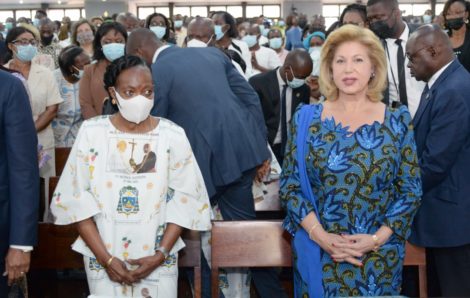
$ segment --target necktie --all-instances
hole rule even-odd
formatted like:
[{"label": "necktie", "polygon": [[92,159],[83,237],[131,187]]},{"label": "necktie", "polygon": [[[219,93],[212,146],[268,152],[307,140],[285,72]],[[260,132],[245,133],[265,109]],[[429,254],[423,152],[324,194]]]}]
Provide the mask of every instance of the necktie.
[{"label": "necktie", "polygon": [[418,108],[416,114],[420,113],[422,109],[426,106],[426,101],[428,100],[429,96],[429,87],[427,83],[426,85],[421,96]]},{"label": "necktie", "polygon": [[402,39],[398,39],[394,42],[398,45],[397,60],[397,68],[398,72],[399,88],[399,98],[401,103],[407,106],[408,104],[406,89],[405,68],[405,59],[403,51],[402,43]]},{"label": "necktie", "polygon": [[286,144],[287,138],[287,121],[286,100],[286,95],[287,85],[284,85],[282,90],[281,97],[281,155],[284,156],[284,152]]}]

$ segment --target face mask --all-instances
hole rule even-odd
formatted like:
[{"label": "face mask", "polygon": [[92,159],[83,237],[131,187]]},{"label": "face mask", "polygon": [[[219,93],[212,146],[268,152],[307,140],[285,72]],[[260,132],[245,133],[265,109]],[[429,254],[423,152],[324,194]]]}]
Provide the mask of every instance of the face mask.
[{"label": "face mask", "polygon": [[310,56],[312,60],[313,66],[312,71],[312,75],[315,76],[319,76],[320,70],[320,60],[322,47],[320,46],[316,46],[314,47],[310,47],[309,50]]},{"label": "face mask", "polygon": [[271,29],[267,28],[263,30],[262,33],[263,36],[267,37],[270,30]]},{"label": "face mask", "polygon": [[38,27],[40,23],[40,19],[36,18],[34,19],[33,20],[33,25],[36,27]]},{"label": "face mask", "polygon": [[285,22],[281,20],[278,22],[278,26],[283,27],[285,26]]},{"label": "face mask", "polygon": [[77,68],[78,67],[73,66],[74,69],[78,71],[78,74],[74,72],[72,75],[76,78],[80,80],[83,76],[84,72],[85,71]]},{"label": "face mask", "polygon": [[157,38],[161,40],[165,35],[166,33],[166,27],[160,26],[150,26],[150,30],[153,31]]},{"label": "face mask", "polygon": [[8,31],[12,29],[13,27],[13,23],[9,22],[6,22],[5,25],[5,29]]},{"label": "face mask", "polygon": [[222,39],[224,37],[225,33],[225,32],[222,31],[222,26],[220,25],[215,25],[214,27],[214,31],[216,38],[217,41]]},{"label": "face mask", "polygon": [[181,20],[175,20],[174,23],[175,28],[181,28],[183,24],[183,21]]},{"label": "face mask", "polygon": [[260,32],[263,32],[265,30],[265,26],[263,25],[259,25]]},{"label": "face mask", "polygon": [[125,45],[120,43],[110,43],[112,44],[107,44],[102,47],[103,51],[104,56],[105,54],[106,59],[110,61],[111,62],[123,56],[124,56]]},{"label": "face mask", "polygon": [[387,21],[377,21],[375,22],[370,24],[370,29],[378,36],[383,39],[389,38],[393,38],[395,34],[394,35],[395,31],[392,27],[391,29],[386,22]]},{"label": "face mask", "polygon": [[292,69],[293,68],[290,68],[293,77],[292,81],[289,81],[287,78],[287,82],[288,86],[292,89],[295,89],[300,87],[304,85],[305,83],[305,79],[302,79],[296,78]]},{"label": "face mask", "polygon": [[148,118],[150,114],[150,112],[153,107],[154,103],[154,99],[149,99],[141,95],[139,95],[129,99],[125,99],[121,97],[119,93],[114,88],[115,92],[116,98],[118,102],[118,107],[121,114],[124,118],[130,122],[138,124]]},{"label": "face mask", "polygon": [[187,43],[187,47],[190,48],[202,48],[207,47],[207,44],[202,41],[201,41],[197,39],[193,38]]},{"label": "face mask", "polygon": [[37,52],[37,47],[35,46],[29,45],[23,46],[25,45],[18,45],[17,47],[17,51],[16,55],[18,59],[24,62],[29,62],[36,56]]},{"label": "face mask", "polygon": [[446,27],[452,30],[459,30],[465,23],[463,19],[464,18],[457,18],[455,19],[448,19],[446,22]]},{"label": "face mask", "polygon": [[43,45],[47,46],[51,44],[54,36],[52,35],[46,37],[45,36],[41,36],[41,40],[43,44]]},{"label": "face mask", "polygon": [[77,34],[77,42],[80,44],[84,44],[91,43],[94,39],[94,37],[93,32],[89,31],[85,31],[87,32],[82,32]]},{"label": "face mask", "polygon": [[248,35],[244,36],[242,40],[246,42],[249,48],[250,48],[256,45],[257,43],[257,36],[253,35]]},{"label": "face mask", "polygon": [[281,48],[282,44],[283,43],[282,38],[278,37],[280,38],[273,38],[269,40],[269,47],[276,50],[277,49]]},{"label": "face mask", "polygon": [[428,15],[423,15],[423,23],[426,24],[430,24],[432,21],[432,16]]}]

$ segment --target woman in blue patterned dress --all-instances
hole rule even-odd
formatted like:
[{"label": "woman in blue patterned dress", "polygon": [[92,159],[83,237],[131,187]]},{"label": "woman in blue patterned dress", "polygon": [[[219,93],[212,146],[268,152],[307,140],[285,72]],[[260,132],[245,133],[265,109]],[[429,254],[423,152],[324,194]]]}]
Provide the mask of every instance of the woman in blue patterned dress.
[{"label": "woman in blue patterned dress", "polygon": [[[281,180],[281,200],[288,213],[283,226],[296,237],[299,231],[309,234],[305,240],[321,247],[320,258],[323,290],[318,291],[326,297],[337,296],[365,296],[398,295],[401,289],[401,280],[406,241],[411,223],[419,205],[421,193],[421,183],[410,114],[405,106],[393,109],[380,102],[385,85],[387,72],[384,50],[379,40],[371,31],[351,25],[346,25],[331,34],[323,47],[321,60],[320,87],[327,101],[312,106],[313,114],[307,133],[305,162],[309,181],[318,210],[318,218],[313,205],[302,192],[301,188],[296,139],[299,122],[299,111],[293,116]],[[294,280],[296,297],[312,297],[312,277],[307,277],[310,266],[304,257],[310,255],[294,242]]]}]

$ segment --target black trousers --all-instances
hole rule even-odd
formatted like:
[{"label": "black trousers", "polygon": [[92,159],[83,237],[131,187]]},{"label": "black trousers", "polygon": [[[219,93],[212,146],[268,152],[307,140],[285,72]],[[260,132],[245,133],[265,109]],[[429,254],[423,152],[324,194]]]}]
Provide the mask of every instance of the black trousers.
[{"label": "black trousers", "polygon": [[429,297],[470,297],[470,243],[464,246],[445,248],[426,248],[427,275],[428,293]]},{"label": "black trousers", "polygon": [[[8,285],[7,284],[7,277],[5,277],[3,276],[3,272],[0,272],[0,298],[2,298],[7,297],[9,289]],[[0,264],[0,268],[4,268],[4,263],[2,264]]]},{"label": "black trousers", "polygon": [[[256,169],[252,169],[243,173],[242,177],[230,185],[218,188],[216,194],[211,199],[211,205],[218,204],[224,220],[228,221],[237,220],[251,220],[256,219],[256,215],[254,207],[254,199],[252,193],[252,185],[256,173]],[[252,278],[255,286],[261,298],[268,298],[287,297],[285,292],[280,283],[278,272],[273,268],[250,268]],[[203,254],[202,255],[202,296],[206,298],[211,297],[211,286],[210,269]]]}]

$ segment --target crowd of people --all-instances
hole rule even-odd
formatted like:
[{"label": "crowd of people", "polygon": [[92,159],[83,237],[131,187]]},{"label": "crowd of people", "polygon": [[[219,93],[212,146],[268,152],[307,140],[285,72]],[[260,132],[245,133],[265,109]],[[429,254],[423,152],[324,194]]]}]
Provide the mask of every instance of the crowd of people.
[{"label": "crowd of people", "polygon": [[[255,220],[254,196],[275,173],[280,174],[280,200],[286,214],[283,226],[293,237],[293,280],[296,297],[365,296],[399,295],[407,282],[403,268],[406,241],[426,248],[429,296],[470,296],[468,256],[470,252],[470,104],[470,3],[463,0],[447,0],[441,14],[424,13],[419,23],[404,20],[396,0],[369,0],[366,5],[350,3],[331,27],[326,29],[323,17],[315,15],[310,22],[302,13],[273,21],[262,16],[249,20],[236,19],[226,11],[212,11],[208,17],[169,17],[156,12],[141,20],[127,11],[108,18],[97,17],[72,22],[67,17],[60,22],[48,19],[46,11],[38,10],[33,20],[8,18],[0,27],[0,240],[0,269],[5,272],[0,280],[0,296],[6,295],[10,286],[28,273],[31,253],[37,242],[36,228],[39,200],[39,178],[56,176],[54,149],[60,147],[72,148],[55,193],[43,195],[53,199],[40,220],[62,225],[75,223],[80,236],[72,248],[83,255],[90,293],[95,297],[114,296],[177,297],[178,251],[185,245],[180,238],[183,229],[209,231],[213,217],[225,220]],[[287,297],[275,268],[250,269],[249,275],[261,297]],[[229,272],[220,284],[226,297],[240,297],[245,282]],[[210,297],[210,240],[202,252],[203,297]]]}]

